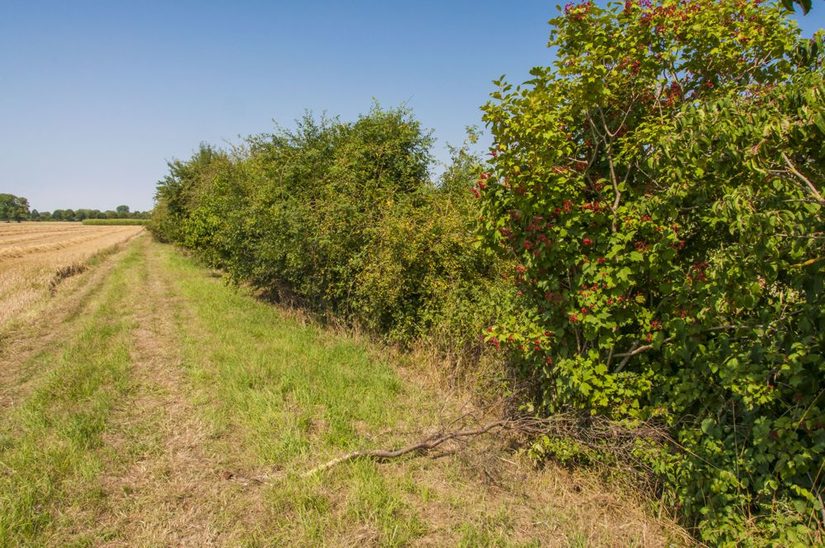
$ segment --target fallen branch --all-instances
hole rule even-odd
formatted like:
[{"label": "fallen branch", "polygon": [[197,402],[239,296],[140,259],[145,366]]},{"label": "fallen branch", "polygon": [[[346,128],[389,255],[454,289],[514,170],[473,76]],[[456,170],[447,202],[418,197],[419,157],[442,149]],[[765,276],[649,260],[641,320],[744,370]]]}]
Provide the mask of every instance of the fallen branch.
[{"label": "fallen branch", "polygon": [[393,450],[362,450],[345,454],[302,473],[300,477],[309,477],[344,463],[360,459],[369,459],[377,461],[384,461],[401,457],[410,454],[426,454],[447,442],[479,436],[496,431],[504,430],[526,436],[532,440],[541,435],[547,435],[573,438],[592,448],[604,448],[603,443],[610,439],[612,450],[618,453],[626,452],[635,439],[644,438],[662,441],[669,440],[664,429],[646,424],[642,424],[635,428],[627,428],[613,423],[608,420],[591,417],[585,420],[572,415],[560,414],[548,418],[524,417],[494,421],[478,428],[436,432],[417,442],[402,448]]},{"label": "fallen branch", "polygon": [[301,477],[308,477],[343,463],[364,458],[382,461],[397,458],[411,453],[424,454],[449,441],[482,435],[496,429],[506,428],[513,425],[513,421],[502,420],[487,424],[482,428],[433,434],[423,440],[403,448],[395,450],[366,450],[353,452],[340,456],[303,473]]}]

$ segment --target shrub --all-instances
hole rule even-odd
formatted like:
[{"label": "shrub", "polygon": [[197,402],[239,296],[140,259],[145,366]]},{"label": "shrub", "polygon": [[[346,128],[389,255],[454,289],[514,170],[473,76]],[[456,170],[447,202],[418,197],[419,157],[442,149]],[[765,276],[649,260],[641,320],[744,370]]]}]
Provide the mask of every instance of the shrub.
[{"label": "shrub", "polygon": [[185,245],[210,264],[224,269],[235,281],[248,283],[273,295],[286,294],[319,311],[359,325],[394,342],[409,344],[427,334],[437,333],[438,347],[455,355],[477,355],[481,350],[480,329],[493,321],[496,309],[509,291],[496,274],[500,261],[479,247],[472,223],[477,209],[469,190],[482,164],[464,148],[453,150],[453,162],[437,184],[429,178],[431,139],[407,110],[384,110],[377,107],[352,123],[306,116],[294,130],[252,137],[232,155],[204,145],[188,162],[171,162],[169,175],[159,183],[151,229],[160,239]]},{"label": "shrub", "polygon": [[533,68],[533,79],[517,89],[503,82],[484,112],[495,138],[490,173],[478,180],[489,245],[518,258],[512,275],[527,304],[520,314],[504,318],[486,337],[493,343],[509,341],[520,357],[524,374],[535,380],[535,400],[546,413],[569,408],[617,420],[657,422],[670,430],[675,444],[655,449],[639,445],[640,455],[668,482],[671,499],[705,542],[737,541],[757,528],[766,538],[800,541],[821,523],[825,432],[823,389],[825,333],[822,260],[825,255],[821,190],[825,129],[821,50],[801,43],[781,7],[754,2],[662,1],[600,7],[592,3],[568,4],[553,24],[551,43],[558,53],[554,68]]}]

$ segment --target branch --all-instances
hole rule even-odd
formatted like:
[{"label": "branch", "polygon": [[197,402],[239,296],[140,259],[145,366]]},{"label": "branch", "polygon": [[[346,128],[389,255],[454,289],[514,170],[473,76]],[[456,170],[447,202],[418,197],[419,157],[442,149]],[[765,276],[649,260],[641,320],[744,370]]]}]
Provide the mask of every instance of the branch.
[{"label": "branch", "polygon": [[[617,367],[614,373],[620,372],[627,364],[631,357],[645,352],[654,348],[654,345],[648,344],[640,346],[640,341],[635,341],[628,352],[617,354],[612,354],[613,359],[614,358],[622,357],[623,359]],[[704,329],[692,335],[696,335],[711,332],[733,330],[740,328],[734,325],[723,325]],[[662,341],[661,345],[671,342],[677,337],[671,336]]]},{"label": "branch", "polygon": [[825,205],[825,200],[811,181],[798,171],[793,164],[786,154],[782,151],[781,155],[783,159],[788,167],[789,171],[796,176],[805,183],[820,205]]},{"label": "branch", "polygon": [[528,416],[494,421],[478,428],[435,433],[416,443],[397,450],[374,450],[358,451],[345,454],[313,468],[300,475],[305,478],[330,469],[342,463],[364,458],[381,461],[397,458],[409,454],[425,454],[447,441],[484,435],[495,430],[506,430],[534,438],[540,435],[573,438],[591,448],[606,448],[617,453],[625,452],[640,437],[668,443],[674,443],[663,428],[645,422],[634,428],[628,428],[603,418],[595,417],[588,417],[584,420],[577,416],[561,413],[550,417],[542,418]]},{"label": "branch", "polygon": [[358,459],[367,458],[380,461],[397,458],[412,453],[426,453],[448,441],[482,435],[496,429],[511,429],[518,423],[510,420],[499,420],[477,429],[465,430],[434,434],[416,443],[397,450],[368,450],[352,452],[333,459],[303,473],[301,477],[308,477],[324,471],[343,463]]},{"label": "branch", "polygon": [[626,365],[629,362],[630,358],[634,356],[649,350],[653,348],[653,345],[648,344],[648,345],[639,346],[637,341],[631,348],[631,350],[627,352],[613,355],[617,358],[620,357],[624,358],[617,367],[615,373],[620,372]]}]

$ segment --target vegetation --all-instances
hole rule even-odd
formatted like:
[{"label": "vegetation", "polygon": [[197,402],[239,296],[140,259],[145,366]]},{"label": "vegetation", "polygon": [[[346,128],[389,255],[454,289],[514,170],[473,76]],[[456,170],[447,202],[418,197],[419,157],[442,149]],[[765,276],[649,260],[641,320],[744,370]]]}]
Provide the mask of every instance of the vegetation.
[{"label": "vegetation", "polygon": [[[515,259],[514,278],[527,304],[520,315],[504,316],[486,336],[489,344],[508,344],[516,353],[525,376],[534,379],[535,403],[544,414],[570,409],[619,420],[657,424],[669,429],[674,443],[659,447],[639,444],[638,453],[665,481],[665,495],[708,543],[743,541],[753,533],[780,543],[806,542],[823,523],[825,431],[825,329],[823,180],[825,161],[825,94],[822,37],[802,42],[782,7],[754,2],[660,1],[600,7],[590,2],[568,5],[553,24],[550,45],[557,50],[555,66],[533,69],[533,79],[517,89],[503,82],[484,112],[495,138],[490,170],[477,181],[488,243]],[[535,447],[538,455],[558,452],[556,441],[544,440]]]},{"label": "vegetation", "polygon": [[148,219],[123,218],[113,219],[87,219],[82,220],[82,224],[87,225],[109,226],[116,225],[144,225],[148,224]]},{"label": "vegetation", "polygon": [[8,222],[13,221],[20,222],[28,217],[29,213],[29,204],[27,199],[23,197],[18,197],[11,194],[0,194],[0,221],[4,221]]},{"label": "vegetation", "polygon": [[36,209],[30,209],[28,198],[7,194],[0,194],[0,221],[14,221],[18,222],[27,221],[75,221],[98,220],[135,219],[149,219],[150,212],[133,211],[126,205],[117,206],[116,210],[101,211],[96,209],[57,209],[52,212],[40,212]]},{"label": "vegetation", "polygon": [[[550,46],[558,53],[554,67],[532,69],[533,79],[516,89],[504,81],[484,110],[495,139],[488,171],[462,149],[440,183],[428,182],[429,140],[406,111],[375,110],[351,124],[305,118],[296,131],[253,137],[233,155],[204,146],[189,162],[172,162],[169,176],[159,184],[152,229],[159,238],[188,246],[211,265],[272,294],[296,296],[308,304],[403,342],[444,333],[442,349],[478,355],[476,339],[484,326],[486,343],[511,350],[515,366],[532,389],[530,408],[541,414],[567,411],[667,429],[673,443],[657,444],[639,439],[636,456],[663,479],[663,495],[706,542],[731,542],[750,536],[786,542],[809,540],[822,525],[825,447],[823,258],[825,251],[822,187],[825,134],[822,37],[803,42],[781,6],[749,2],[647,0],[602,8],[590,2],[568,4],[553,24]],[[469,179],[477,179],[471,191],[480,199],[482,233],[499,260],[479,248],[470,232],[480,214],[466,190]],[[533,448],[536,456],[557,456],[572,449],[545,438]],[[512,294],[502,279],[515,281]]]},{"label": "vegetation", "polygon": [[442,545],[474,545],[661,544],[683,540],[677,528],[645,515],[638,503],[581,475],[570,476],[558,469],[529,473],[512,455],[501,453],[508,463],[488,456],[503,451],[495,440],[475,440],[486,447],[488,460],[477,460],[472,449],[449,458],[350,463],[308,478],[300,473],[351,449],[401,445],[461,411],[462,405],[434,387],[421,386],[409,367],[398,367],[388,352],[360,337],[319,326],[299,314],[286,312],[232,287],[174,249],[141,237],[76,278],[77,286],[62,289],[50,300],[48,313],[25,327],[3,348],[0,375],[0,546],[21,546],[111,544],[145,546],[172,545],[349,545],[354,541],[371,545],[401,545],[415,542]]},{"label": "vegetation", "polygon": [[102,257],[107,255],[143,231],[142,227],[127,226],[113,227],[85,227],[78,223],[63,223],[58,226],[47,223],[4,224],[0,225],[0,351],[6,339],[3,332],[9,325],[48,315],[55,291],[66,291],[65,280],[92,266]]},{"label": "vegetation", "polygon": [[100,450],[108,418],[117,399],[123,396],[127,388],[129,358],[127,318],[116,314],[114,307],[125,293],[125,273],[137,257],[133,252],[111,279],[98,307],[85,321],[78,334],[55,351],[36,357],[29,366],[38,374],[37,386],[23,404],[0,416],[0,461],[4,471],[0,476],[0,545],[50,544],[43,532],[52,530],[60,513],[56,508],[68,499],[77,505],[92,507],[100,502],[99,494],[87,487],[100,472],[102,457]]},{"label": "vegetation", "polygon": [[[104,220],[131,219],[149,219],[150,212],[133,211],[126,205],[120,205],[114,210],[101,211],[96,209],[87,209],[83,208],[75,210],[71,209],[57,209],[52,212],[39,212],[33,209],[28,219],[34,221],[71,221]],[[103,223],[85,223],[88,224],[105,224]]]},{"label": "vegetation", "polygon": [[188,246],[210,265],[225,269],[235,281],[245,281],[275,297],[289,297],[399,342],[409,343],[426,333],[443,349],[466,355],[480,350],[480,326],[492,321],[496,304],[506,303],[509,295],[497,273],[501,264],[474,245],[473,218],[476,213],[469,187],[481,165],[465,148],[454,150],[453,161],[437,184],[428,179],[430,139],[406,110],[383,110],[377,107],[353,123],[305,117],[295,131],[250,137],[244,149],[231,155],[204,145],[189,162],[171,162],[169,175],[158,185],[157,202],[150,227],[159,239]]}]

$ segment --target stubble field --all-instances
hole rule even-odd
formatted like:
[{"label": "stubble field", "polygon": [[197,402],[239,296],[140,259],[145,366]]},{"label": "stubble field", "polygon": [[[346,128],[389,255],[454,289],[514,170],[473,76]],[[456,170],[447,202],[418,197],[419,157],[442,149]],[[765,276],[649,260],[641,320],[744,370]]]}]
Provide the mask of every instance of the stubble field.
[{"label": "stubble field", "polygon": [[41,313],[42,307],[59,284],[69,277],[86,269],[95,258],[111,251],[145,230],[140,226],[86,226],[79,223],[41,223],[25,222],[21,223],[0,223],[0,331],[11,319],[21,319]]}]

